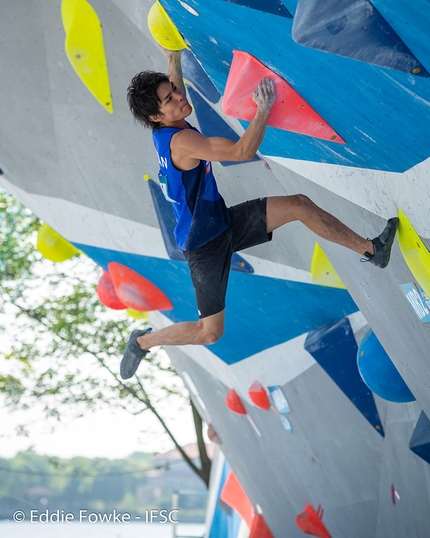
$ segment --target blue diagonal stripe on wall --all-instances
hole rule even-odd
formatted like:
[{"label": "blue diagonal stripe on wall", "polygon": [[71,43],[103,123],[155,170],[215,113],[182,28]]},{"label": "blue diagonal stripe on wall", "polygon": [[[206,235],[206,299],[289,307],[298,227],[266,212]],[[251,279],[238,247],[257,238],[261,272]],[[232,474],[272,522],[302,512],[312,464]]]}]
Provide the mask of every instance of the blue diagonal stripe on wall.
[{"label": "blue diagonal stripe on wall", "polygon": [[372,393],[362,380],[357,367],[357,344],[348,318],[344,318],[332,325],[310,332],[307,337],[304,346],[307,350],[376,430],[384,437],[384,432]]},{"label": "blue diagonal stripe on wall", "polygon": [[[358,310],[348,291],[309,284],[232,271],[230,275],[226,311],[224,336],[216,344],[209,346],[210,350],[228,364],[233,364],[259,352],[287,341],[300,335],[336,321]],[[174,305],[174,310],[162,312],[174,322],[187,321],[197,321],[198,317],[194,291],[186,262],[143,256],[74,243],[76,247],[84,252],[107,271],[108,262],[115,261],[131,268],[155,284],[167,295]],[[252,337],[258,333],[258,338]]]}]

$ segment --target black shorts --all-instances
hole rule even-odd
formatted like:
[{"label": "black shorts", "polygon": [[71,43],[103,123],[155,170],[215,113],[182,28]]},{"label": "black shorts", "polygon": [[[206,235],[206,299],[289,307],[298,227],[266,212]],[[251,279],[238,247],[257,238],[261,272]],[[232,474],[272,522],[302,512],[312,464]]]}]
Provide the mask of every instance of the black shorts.
[{"label": "black shorts", "polygon": [[194,250],[184,251],[184,255],[190,268],[191,276],[196,292],[196,300],[200,318],[208,317],[224,310],[225,306],[225,299],[232,255],[235,252],[270,241],[272,237],[272,233],[267,234],[266,214],[267,198],[261,198],[242,203],[229,208],[230,218],[230,226],[215,239]]}]

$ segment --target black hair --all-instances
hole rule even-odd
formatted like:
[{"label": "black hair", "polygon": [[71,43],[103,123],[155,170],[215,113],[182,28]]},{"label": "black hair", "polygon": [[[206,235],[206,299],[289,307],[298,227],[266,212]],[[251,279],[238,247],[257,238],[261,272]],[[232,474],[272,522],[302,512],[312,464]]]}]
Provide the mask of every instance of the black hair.
[{"label": "black hair", "polygon": [[163,73],[151,71],[144,71],[135,75],[128,86],[127,93],[127,98],[130,110],[136,121],[153,130],[157,130],[161,128],[160,122],[154,122],[150,120],[149,116],[156,115],[160,113],[159,107],[160,103],[157,93],[157,89],[161,83],[170,81],[167,75]]}]

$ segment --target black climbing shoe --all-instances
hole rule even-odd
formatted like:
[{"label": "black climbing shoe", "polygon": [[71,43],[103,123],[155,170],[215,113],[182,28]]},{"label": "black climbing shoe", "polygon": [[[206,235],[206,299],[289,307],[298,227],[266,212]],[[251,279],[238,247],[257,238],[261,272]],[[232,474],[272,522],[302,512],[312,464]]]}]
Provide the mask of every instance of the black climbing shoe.
[{"label": "black climbing shoe", "polygon": [[381,234],[377,237],[371,240],[374,247],[374,254],[372,255],[367,252],[364,253],[365,259],[362,261],[367,261],[379,268],[383,269],[388,266],[392,246],[396,233],[399,221],[398,217],[393,217],[387,221],[387,225]]},{"label": "black climbing shoe", "polygon": [[151,328],[144,330],[134,330],[131,334],[123,357],[120,366],[120,372],[121,378],[125,380],[131,378],[136,371],[142,359],[146,356],[149,351],[141,349],[137,342],[137,338],[152,330]]}]

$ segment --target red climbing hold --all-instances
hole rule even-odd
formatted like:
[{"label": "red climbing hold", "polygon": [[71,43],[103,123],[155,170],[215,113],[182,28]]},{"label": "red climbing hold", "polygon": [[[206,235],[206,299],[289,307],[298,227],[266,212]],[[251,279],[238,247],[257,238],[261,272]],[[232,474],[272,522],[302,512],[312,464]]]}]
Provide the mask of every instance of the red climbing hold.
[{"label": "red climbing hold", "polygon": [[232,390],[229,390],[226,396],[226,403],[228,408],[232,411],[238,414],[245,415],[247,414],[246,410],[240,398],[237,393],[234,389],[230,389]]},{"label": "red climbing hold", "polygon": [[233,471],[230,471],[225,482],[219,498],[238,513],[245,522],[249,529],[251,529],[255,514],[253,506]]},{"label": "red climbing hold", "polygon": [[319,537],[320,538],[331,538],[330,534],[322,521],[323,512],[324,512],[320,505],[317,512],[311,504],[307,504],[305,508],[295,519],[296,524],[304,533]]},{"label": "red climbing hold", "polygon": [[273,538],[273,535],[268,526],[266,522],[261,514],[256,514],[253,520],[250,535],[249,533],[249,538]]},{"label": "red climbing hold", "polygon": [[118,297],[127,307],[138,311],[169,310],[173,308],[171,301],[160,289],[140,274],[125,266],[115,262],[111,262],[107,265]]},{"label": "red climbing hold", "polygon": [[259,381],[255,381],[249,389],[248,393],[250,398],[255,405],[260,408],[265,410],[269,410],[271,406],[269,399],[267,395],[266,391],[263,386]]},{"label": "red climbing hold", "polygon": [[113,282],[111,277],[109,273],[103,270],[103,273],[96,288],[97,293],[100,300],[102,304],[109,308],[116,310],[122,310],[127,308],[118,298],[115,291]]},{"label": "red climbing hold", "polygon": [[270,112],[268,119],[268,125],[289,131],[333,142],[346,143],[330,126],[285,80],[268,68],[253,56],[248,53],[235,50],[226,86],[222,104],[222,110],[226,114],[239,119],[251,121],[255,115],[257,107],[252,98],[253,92],[263,78],[268,77],[275,81],[276,100]]}]

